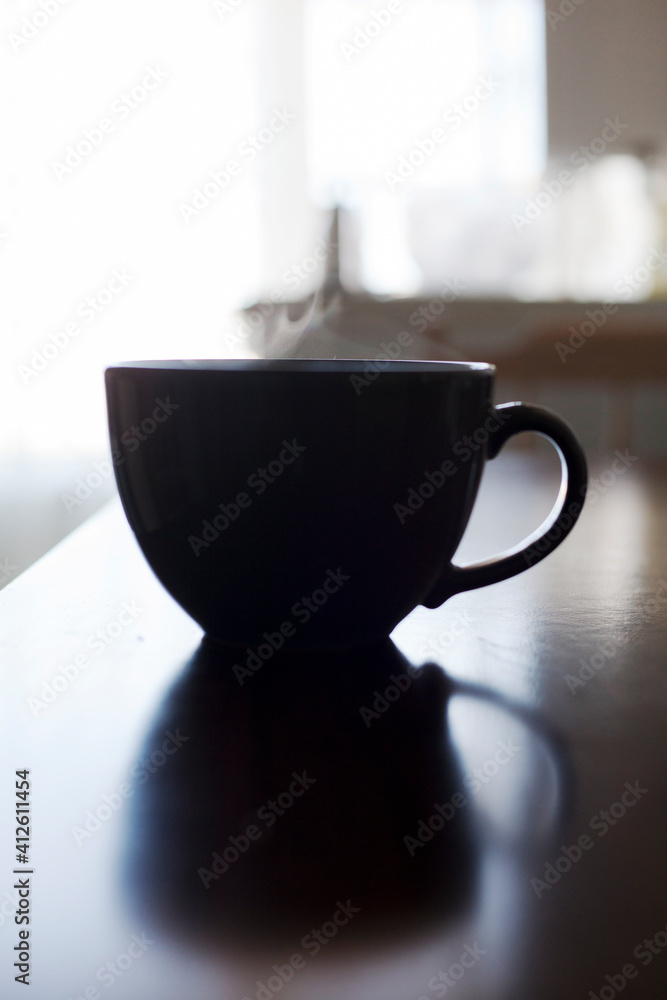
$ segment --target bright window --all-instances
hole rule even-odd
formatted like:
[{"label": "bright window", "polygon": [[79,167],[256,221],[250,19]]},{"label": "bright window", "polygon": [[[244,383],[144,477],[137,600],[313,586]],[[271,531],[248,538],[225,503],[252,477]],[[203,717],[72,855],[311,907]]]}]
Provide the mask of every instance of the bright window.
[{"label": "bright window", "polygon": [[[229,352],[223,332],[231,314],[310,252],[323,231],[325,209],[338,199],[356,206],[360,223],[361,282],[370,290],[399,292],[428,286],[432,272],[447,275],[463,260],[480,259],[478,231],[486,217],[475,206],[500,203],[504,193],[540,174],[545,156],[543,13],[540,0],[267,0],[206,0],[188,5],[170,0],[102,0],[94,4],[61,5],[56,15],[25,30],[26,16],[10,4],[1,17],[7,51],[0,67],[0,85],[8,96],[0,113],[4,168],[0,180],[0,269],[2,273],[0,391],[8,418],[0,426],[0,454],[15,455],[103,453],[107,443],[102,368],[119,360],[167,357],[225,356]],[[243,152],[245,142],[263,135],[256,158]],[[272,139],[269,132],[287,116],[288,126]],[[447,138],[430,153],[436,128]],[[231,160],[241,165],[231,178],[226,172]]]},{"label": "bright window", "polygon": [[414,0],[370,5],[349,0],[306,0],[306,34],[308,153],[312,197],[320,202],[343,201],[359,215],[361,284],[379,293],[416,292],[464,269],[471,294],[511,294],[507,275],[517,268],[510,218],[520,194],[538,182],[546,163],[546,106],[544,14],[542,0]]}]

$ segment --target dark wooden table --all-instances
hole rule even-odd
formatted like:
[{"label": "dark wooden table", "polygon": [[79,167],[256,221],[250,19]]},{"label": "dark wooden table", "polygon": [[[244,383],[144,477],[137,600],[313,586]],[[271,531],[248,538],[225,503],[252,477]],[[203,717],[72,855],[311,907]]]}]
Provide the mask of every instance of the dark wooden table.
[{"label": "dark wooden table", "polygon": [[[50,1000],[105,997],[121,1000],[178,1000],[256,997],[414,1000],[439,996],[555,1000],[664,997],[667,980],[666,715],[667,703],[667,476],[637,460],[622,475],[610,473],[612,456],[574,534],[543,563],[516,579],[454,598],[436,612],[419,608],[378,648],[326,656],[278,653],[241,686],[233,673],[239,653],[212,647],[151,575],[115,500],[2,592],[2,752],[0,846],[0,996]],[[508,453],[489,466],[459,562],[485,557],[516,541],[545,516],[555,495],[556,463],[550,456]],[[14,982],[17,935],[14,867],[30,874],[31,992]],[[29,866],[15,861],[14,771],[30,768],[31,816]]]}]

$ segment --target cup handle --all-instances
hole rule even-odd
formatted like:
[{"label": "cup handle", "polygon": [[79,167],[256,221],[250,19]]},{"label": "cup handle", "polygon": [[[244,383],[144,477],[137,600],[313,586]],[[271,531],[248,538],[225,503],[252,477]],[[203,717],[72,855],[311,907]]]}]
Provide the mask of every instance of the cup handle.
[{"label": "cup handle", "polygon": [[487,458],[494,459],[507,439],[526,430],[538,433],[550,440],[558,452],[561,460],[562,476],[557,500],[550,514],[540,527],[516,546],[487,561],[460,567],[451,564],[423,602],[424,607],[436,608],[454,594],[489,585],[516,575],[542,560],[564,540],[573,528],[582,510],[588,481],[587,466],[584,452],[574,433],[567,423],[545,407],[513,402],[499,405],[495,409],[500,417],[498,430],[490,437],[487,447]]}]

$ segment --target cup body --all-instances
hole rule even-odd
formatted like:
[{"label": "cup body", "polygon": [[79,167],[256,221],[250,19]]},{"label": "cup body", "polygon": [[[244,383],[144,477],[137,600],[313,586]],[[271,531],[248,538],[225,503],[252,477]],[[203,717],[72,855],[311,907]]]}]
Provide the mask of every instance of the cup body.
[{"label": "cup body", "polygon": [[485,459],[484,429],[492,418],[493,366],[440,362],[388,362],[379,373],[363,361],[286,361],[133,362],[106,370],[110,436],[116,477],[126,516],[153,571],[175,599],[212,637],[253,647],[338,648],[370,642],[386,636],[445,576],[471,514]]}]

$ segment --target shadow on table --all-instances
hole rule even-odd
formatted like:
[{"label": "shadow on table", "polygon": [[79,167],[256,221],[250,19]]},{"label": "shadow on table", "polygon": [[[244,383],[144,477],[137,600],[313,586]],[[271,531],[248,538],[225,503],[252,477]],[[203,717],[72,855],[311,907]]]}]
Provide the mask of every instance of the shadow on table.
[{"label": "shadow on table", "polygon": [[[234,949],[295,944],[310,928],[322,947],[345,927],[345,943],[408,941],[430,926],[461,918],[471,906],[479,873],[480,831],[447,725],[447,705],[457,688],[435,664],[414,668],[389,640],[368,648],[330,653],[276,653],[256,674],[243,668],[245,650],[227,648],[205,639],[167,698],[141,753],[148,765],[133,795],[124,876],[132,907],[152,927],[197,945]],[[553,735],[542,733],[562,775],[565,756]],[[569,782],[561,782],[558,805],[562,814]],[[488,697],[488,693],[462,688],[466,694]]]}]

